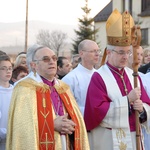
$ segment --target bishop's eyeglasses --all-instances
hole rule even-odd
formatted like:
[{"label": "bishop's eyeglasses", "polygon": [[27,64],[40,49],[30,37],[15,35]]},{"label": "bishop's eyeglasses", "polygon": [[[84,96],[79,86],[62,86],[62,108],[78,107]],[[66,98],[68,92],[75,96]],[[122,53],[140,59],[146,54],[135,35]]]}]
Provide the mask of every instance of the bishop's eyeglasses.
[{"label": "bishop's eyeglasses", "polygon": [[118,51],[114,50],[111,50],[117,53],[118,55],[122,56],[127,55],[131,56],[132,54],[132,52],[130,50],[126,52],[122,50]]},{"label": "bishop's eyeglasses", "polygon": [[34,61],[42,61],[46,63],[50,62],[52,59],[55,63],[58,59],[56,55],[52,56],[51,58],[47,56],[45,56],[41,59],[33,60]]}]

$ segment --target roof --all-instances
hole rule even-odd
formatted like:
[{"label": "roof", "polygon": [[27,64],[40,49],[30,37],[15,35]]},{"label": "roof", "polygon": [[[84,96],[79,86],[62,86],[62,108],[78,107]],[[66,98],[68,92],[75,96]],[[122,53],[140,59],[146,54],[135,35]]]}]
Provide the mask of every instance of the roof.
[{"label": "roof", "polygon": [[94,22],[107,21],[108,18],[112,12],[112,1],[106,5],[94,18]]},{"label": "roof", "polygon": [[138,15],[139,16],[143,17],[150,16],[150,6]]}]

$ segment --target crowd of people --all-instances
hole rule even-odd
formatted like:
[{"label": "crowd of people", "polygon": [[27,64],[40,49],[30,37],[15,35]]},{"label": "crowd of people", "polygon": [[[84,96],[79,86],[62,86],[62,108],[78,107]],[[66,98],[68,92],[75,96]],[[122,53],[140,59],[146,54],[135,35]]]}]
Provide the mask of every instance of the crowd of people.
[{"label": "crowd of people", "polygon": [[[131,30],[134,25],[134,21],[131,15],[125,11],[122,15],[116,8],[108,18],[106,23],[107,45],[102,58],[101,66],[98,65],[100,58],[100,48],[96,42],[88,39],[81,41],[78,46],[78,54],[73,56],[71,61],[67,58],[63,56],[57,57],[54,51],[43,45],[33,44],[27,51],[27,53],[23,52],[19,53],[16,58],[14,64],[11,63],[10,58],[5,52],[0,51],[0,150],[105,150],[137,150],[137,145],[136,141],[138,135],[140,138],[140,149],[150,150],[150,80],[150,49],[144,49],[140,46],[136,48],[138,64],[137,86],[135,88],[133,72],[133,51],[131,35]],[[140,135],[136,134],[137,114],[138,112],[138,118]],[[99,66],[99,69],[94,67]]]}]

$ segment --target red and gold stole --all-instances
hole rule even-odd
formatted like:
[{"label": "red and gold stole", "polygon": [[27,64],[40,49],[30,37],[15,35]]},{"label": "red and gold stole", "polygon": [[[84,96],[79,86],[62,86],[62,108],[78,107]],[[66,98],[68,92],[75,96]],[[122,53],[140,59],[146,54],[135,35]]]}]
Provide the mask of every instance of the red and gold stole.
[{"label": "red and gold stole", "polygon": [[[42,90],[37,90],[36,95],[37,93],[37,106],[38,120],[39,132],[39,144],[40,150],[55,150],[54,132],[54,123],[52,111],[52,105],[50,96],[50,92],[48,89],[46,92],[42,92]],[[80,126],[77,117],[75,113],[72,105],[70,101],[71,101],[67,93],[63,92],[64,93],[59,93],[59,95],[61,98],[66,109],[72,120],[76,123],[74,137],[75,141],[74,142],[74,150],[81,150],[80,139]]]},{"label": "red and gold stole", "polygon": [[37,98],[37,109],[38,119],[39,135],[39,149],[42,150],[55,150],[54,131],[54,123],[52,111],[52,106],[50,98],[50,91],[48,90],[44,92],[43,91],[38,89],[36,92]]},{"label": "red and gold stole", "polygon": [[80,128],[78,120],[73,108],[71,104],[69,96],[65,93],[62,93],[58,95],[61,97],[61,98],[65,107],[66,108],[68,113],[73,121],[76,123],[74,137],[75,141],[74,142],[74,147],[75,149],[73,150],[81,150],[80,141]]}]

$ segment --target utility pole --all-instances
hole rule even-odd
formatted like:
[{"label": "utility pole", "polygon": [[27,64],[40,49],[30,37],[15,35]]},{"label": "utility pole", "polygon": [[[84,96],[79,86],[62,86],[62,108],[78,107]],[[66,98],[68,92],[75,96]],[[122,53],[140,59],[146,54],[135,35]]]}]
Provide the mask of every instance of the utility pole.
[{"label": "utility pole", "polygon": [[27,52],[28,40],[28,0],[26,0],[26,17],[25,30],[25,47],[24,51]]}]

